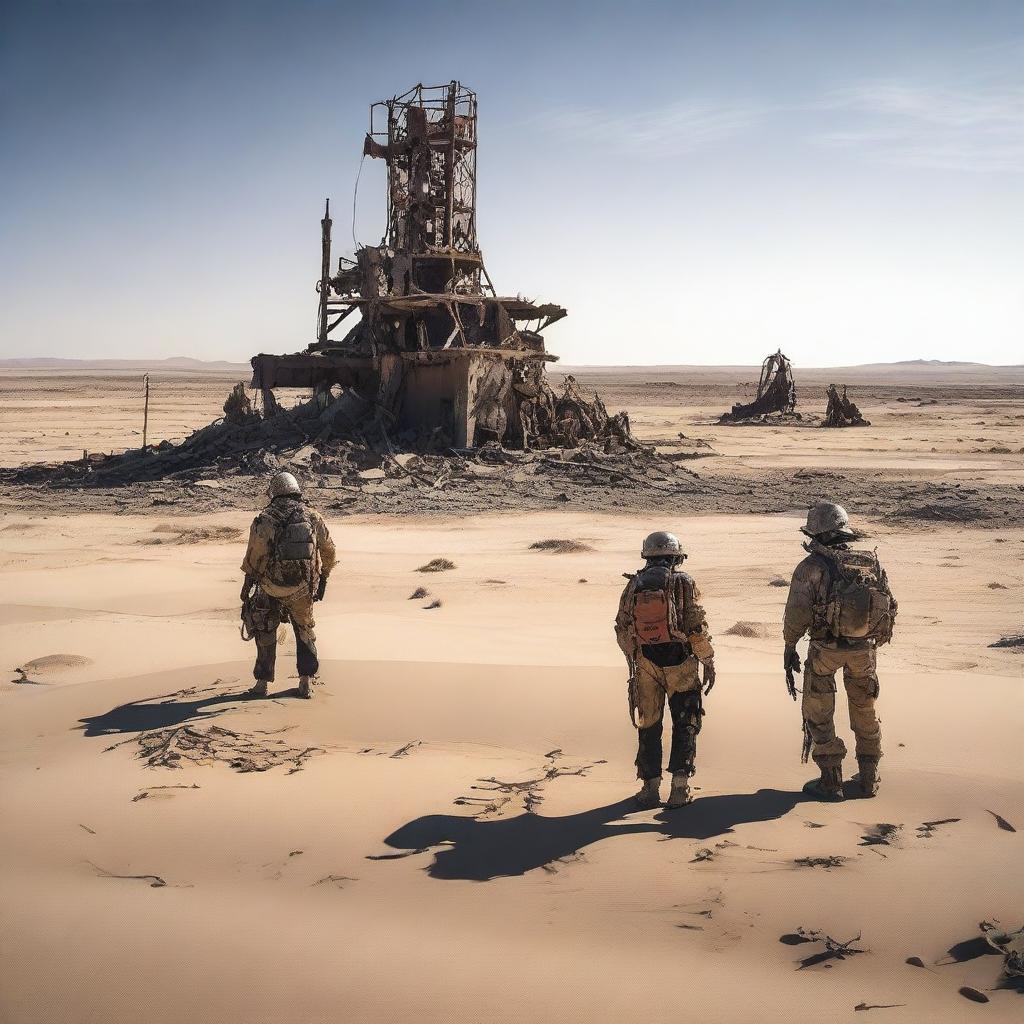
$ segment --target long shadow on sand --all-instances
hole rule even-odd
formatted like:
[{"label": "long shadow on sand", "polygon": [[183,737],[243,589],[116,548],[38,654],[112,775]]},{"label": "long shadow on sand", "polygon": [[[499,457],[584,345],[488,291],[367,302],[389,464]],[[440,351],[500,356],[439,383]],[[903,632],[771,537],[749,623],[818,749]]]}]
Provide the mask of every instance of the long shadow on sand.
[{"label": "long shadow on sand", "polygon": [[516,876],[570,856],[599,841],[621,835],[654,834],[667,839],[709,839],[732,832],[737,825],[780,818],[809,798],[803,794],[764,789],[751,793],[701,797],[682,810],[661,812],[653,820],[633,821],[628,819],[635,806],[629,799],[571,815],[555,817],[526,813],[507,819],[486,820],[450,815],[427,815],[406,824],[384,839],[388,846],[408,853],[434,851],[434,860],[427,870],[433,878],[484,881],[503,876]]},{"label": "long shadow on sand", "polygon": [[198,718],[203,720],[215,717],[229,710],[221,705],[244,703],[248,700],[243,693],[223,694],[194,699],[183,699],[181,692],[143,699],[118,706],[104,713],[79,719],[86,737],[149,731],[178,726]]}]

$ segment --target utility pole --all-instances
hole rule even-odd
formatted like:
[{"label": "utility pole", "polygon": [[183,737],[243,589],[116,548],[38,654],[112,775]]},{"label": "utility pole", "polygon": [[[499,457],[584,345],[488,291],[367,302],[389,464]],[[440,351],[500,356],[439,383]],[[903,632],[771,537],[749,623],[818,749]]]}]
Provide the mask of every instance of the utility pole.
[{"label": "utility pole", "polygon": [[327,342],[328,328],[328,299],[330,291],[331,230],[332,226],[329,209],[329,199],[326,199],[325,214],[321,222],[322,230],[322,265],[319,292],[319,311],[318,344],[323,345]]},{"label": "utility pole", "polygon": [[144,451],[147,446],[148,424],[148,410],[149,402],[150,380],[148,373],[144,375],[144,414],[143,437],[143,443],[142,447]]}]

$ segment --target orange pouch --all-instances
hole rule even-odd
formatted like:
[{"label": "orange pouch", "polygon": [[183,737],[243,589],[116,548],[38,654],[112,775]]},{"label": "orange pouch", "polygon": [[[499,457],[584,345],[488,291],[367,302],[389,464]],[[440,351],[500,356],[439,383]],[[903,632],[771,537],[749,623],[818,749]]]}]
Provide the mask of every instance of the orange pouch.
[{"label": "orange pouch", "polygon": [[669,626],[669,612],[667,596],[664,589],[636,592],[634,604],[634,627],[641,644],[657,644],[671,642],[672,638]]}]

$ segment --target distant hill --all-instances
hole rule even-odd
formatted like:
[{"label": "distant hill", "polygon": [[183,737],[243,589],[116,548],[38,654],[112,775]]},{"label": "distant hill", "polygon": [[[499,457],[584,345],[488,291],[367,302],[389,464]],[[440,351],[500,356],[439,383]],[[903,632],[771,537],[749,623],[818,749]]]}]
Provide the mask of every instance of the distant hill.
[{"label": "distant hill", "polygon": [[[796,363],[794,371],[798,384],[836,383],[941,384],[980,385],[1024,385],[1024,364],[997,366],[973,362],[917,359],[895,362],[839,367],[808,367]],[[102,360],[30,357],[0,360],[0,370],[16,370],[58,374],[107,372],[115,375],[144,372],[181,375],[229,375],[246,381],[252,373],[249,364],[218,360],[210,361],[187,357],[174,357],[157,360],[108,359]],[[548,368],[555,378],[571,373],[586,379],[610,377],[639,378],[652,381],[680,378],[709,383],[757,382],[761,365],[671,365],[569,366],[556,363]]]}]

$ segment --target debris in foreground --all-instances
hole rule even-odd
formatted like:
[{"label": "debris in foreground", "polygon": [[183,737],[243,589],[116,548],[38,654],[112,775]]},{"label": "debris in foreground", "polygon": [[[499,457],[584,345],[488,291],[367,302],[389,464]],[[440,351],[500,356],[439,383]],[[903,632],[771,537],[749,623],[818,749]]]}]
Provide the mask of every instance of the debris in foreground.
[{"label": "debris in foreground", "polygon": [[141,733],[104,749],[106,752],[128,744],[136,744],[139,749],[137,756],[150,767],[181,768],[184,761],[206,766],[221,761],[240,773],[261,772],[283,765],[291,765],[289,773],[301,770],[307,760],[326,751],[318,747],[292,748],[281,740],[261,739],[214,725],[204,729],[186,725]]},{"label": "debris in foreground", "polygon": [[988,813],[994,817],[997,826],[1000,830],[1015,833],[1017,830],[1006,818],[994,811],[988,810]]},{"label": "debris in foreground", "polygon": [[981,921],[979,927],[986,942],[1004,956],[1003,973],[1007,978],[1024,978],[1024,927],[1011,931],[1003,931],[996,921]]},{"label": "debris in foreground", "polygon": [[839,941],[818,930],[806,930],[800,926],[794,935],[805,942],[820,943],[824,944],[824,950],[818,953],[810,955],[800,960],[798,970],[804,969],[822,964],[831,967],[831,961],[835,960],[842,961],[851,956],[868,952],[868,950],[857,947],[853,944],[861,940],[861,933],[846,941]]},{"label": "debris in foreground", "polygon": [[957,990],[960,995],[974,1002],[981,1003],[987,1003],[990,1001],[988,996],[978,990],[968,986],[963,986]]},{"label": "debris in foreground", "polygon": [[999,640],[989,644],[989,648],[1024,648],[1024,634],[1012,634],[1003,637]]},{"label": "debris in foreground", "polygon": [[814,857],[808,856],[795,859],[794,863],[799,866],[806,867],[821,867],[827,870],[834,868],[842,867],[847,861],[847,857],[839,855],[831,855],[822,857]]}]

